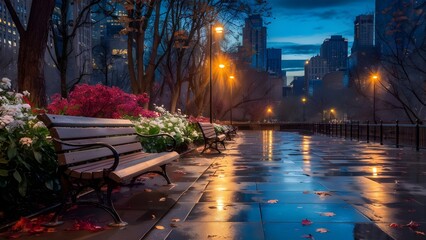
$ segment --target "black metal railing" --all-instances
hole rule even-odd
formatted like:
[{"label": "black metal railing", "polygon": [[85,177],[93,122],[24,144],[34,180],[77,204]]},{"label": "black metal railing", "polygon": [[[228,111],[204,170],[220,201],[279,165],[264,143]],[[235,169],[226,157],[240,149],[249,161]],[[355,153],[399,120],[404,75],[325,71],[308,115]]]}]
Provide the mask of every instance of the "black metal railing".
[{"label": "black metal railing", "polygon": [[418,151],[421,149],[426,149],[426,125],[422,124],[418,121],[414,124],[399,123],[399,121],[391,122],[386,123],[382,121],[375,123],[355,121],[343,123],[284,123],[280,122],[272,123],[265,123],[261,124],[257,123],[242,123],[238,124],[238,129],[245,129],[258,130],[263,129],[287,131],[288,130],[299,130],[311,133],[329,135],[327,136],[344,138],[350,140],[365,141],[369,143],[373,142],[382,144],[393,145],[396,147],[413,147]]},{"label": "black metal railing", "polygon": [[398,120],[393,123],[385,123],[381,120],[379,123],[373,124],[368,122],[362,123],[358,121],[353,121],[348,123],[314,123],[313,132],[328,135],[334,137],[339,137],[352,140],[381,143],[380,144],[394,145],[397,148],[402,146],[413,147],[418,151],[422,148],[426,148],[426,126],[419,123],[413,124],[400,124]]}]

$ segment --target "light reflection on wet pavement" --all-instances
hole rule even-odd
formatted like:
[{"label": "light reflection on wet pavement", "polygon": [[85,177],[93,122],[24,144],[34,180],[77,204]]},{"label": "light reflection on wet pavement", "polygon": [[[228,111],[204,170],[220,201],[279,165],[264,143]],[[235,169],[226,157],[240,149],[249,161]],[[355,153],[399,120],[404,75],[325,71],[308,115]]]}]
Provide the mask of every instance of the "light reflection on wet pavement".
[{"label": "light reflection on wet pavement", "polygon": [[[423,152],[416,152],[412,149],[400,149],[374,144],[368,144],[323,136],[307,136],[289,132],[257,131],[242,131],[221,155],[206,153],[201,156],[214,160],[209,170],[198,179],[193,187],[184,193],[177,203],[159,223],[164,229],[153,229],[144,239],[294,239],[360,239],[377,240],[398,239],[405,240],[426,239],[423,234],[426,230],[426,193],[425,189],[426,175],[426,158]],[[405,226],[411,221],[418,223],[419,227],[411,227]],[[198,158],[199,154],[192,154],[187,158]]]},{"label": "light reflection on wet pavement", "polygon": [[41,235],[22,235],[20,239],[74,240],[79,239],[89,240],[106,239],[110,240],[135,239],[158,240],[162,239],[175,240],[210,240],[229,239],[260,240],[264,239],[295,240],[299,239],[332,240],[410,240],[425,239],[426,225],[426,150],[417,152],[413,149],[402,149],[317,135],[309,136],[291,132],[253,131],[240,131],[239,136],[227,144],[227,149],[221,154],[211,153],[199,154],[200,150],[191,152],[169,166],[169,172],[173,185],[165,185],[164,179],[145,175],[140,184],[131,188],[121,186],[113,196],[117,212],[130,224],[124,228],[107,228],[100,232],[77,231],[66,230],[77,220],[84,220],[104,227],[112,220],[109,215],[97,208],[72,208],[63,217],[65,224],[52,231]]}]

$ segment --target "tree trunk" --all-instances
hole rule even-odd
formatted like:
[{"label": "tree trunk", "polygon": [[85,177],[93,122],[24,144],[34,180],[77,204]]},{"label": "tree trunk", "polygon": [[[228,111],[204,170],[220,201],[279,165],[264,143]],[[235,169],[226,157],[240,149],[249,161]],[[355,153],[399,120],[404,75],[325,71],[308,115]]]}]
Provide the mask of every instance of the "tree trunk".
[{"label": "tree trunk", "polygon": [[35,107],[42,107],[46,106],[45,80],[44,77],[44,60],[49,30],[49,22],[54,8],[55,2],[54,0],[33,0],[31,7],[30,15],[28,21],[28,25],[26,30],[19,32],[20,36],[18,62],[18,91],[23,92],[25,89],[31,93],[30,100]]}]

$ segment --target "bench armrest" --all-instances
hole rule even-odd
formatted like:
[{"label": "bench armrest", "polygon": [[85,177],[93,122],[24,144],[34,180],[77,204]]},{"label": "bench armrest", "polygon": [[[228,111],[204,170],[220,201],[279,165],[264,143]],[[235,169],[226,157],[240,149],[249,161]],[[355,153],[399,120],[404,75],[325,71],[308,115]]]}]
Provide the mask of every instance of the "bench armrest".
[{"label": "bench armrest", "polygon": [[170,138],[172,140],[172,144],[167,144],[165,150],[168,152],[174,151],[175,148],[177,143],[175,138],[169,134],[165,133],[156,134],[150,135],[148,135],[137,133],[140,137],[149,138],[158,137],[162,137],[164,136]]},{"label": "bench armrest", "polygon": [[111,150],[112,153],[114,158],[114,162],[112,166],[106,170],[109,171],[114,171],[117,167],[119,163],[119,155],[117,151],[112,145],[105,143],[101,142],[85,143],[72,143],[54,138],[53,139],[53,140],[59,143],[70,146],[82,147],[84,148],[85,147],[89,148],[90,147],[100,146],[105,147]]}]

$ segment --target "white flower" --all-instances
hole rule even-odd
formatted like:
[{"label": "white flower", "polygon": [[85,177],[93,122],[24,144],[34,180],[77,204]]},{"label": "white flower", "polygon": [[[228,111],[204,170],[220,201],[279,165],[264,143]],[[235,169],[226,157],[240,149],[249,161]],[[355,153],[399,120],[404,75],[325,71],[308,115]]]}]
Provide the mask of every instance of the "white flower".
[{"label": "white flower", "polygon": [[43,122],[39,121],[37,123],[33,125],[33,128],[44,128],[45,126],[45,124]]},{"label": "white flower", "polygon": [[33,142],[31,138],[25,137],[24,137],[20,139],[19,142],[22,146],[25,146],[30,147],[32,143]]},{"label": "white flower", "polygon": [[1,82],[1,86],[3,86],[5,88],[10,89],[11,87],[11,80],[7,78],[3,77],[5,78],[2,78]]},{"label": "white flower", "polygon": [[15,99],[16,98],[20,100],[22,99],[24,95],[20,93],[16,93],[15,95]]},{"label": "white flower", "polygon": [[30,94],[26,89],[24,92],[23,90],[23,95],[29,97],[30,95]]},{"label": "white flower", "polygon": [[32,107],[28,104],[23,104],[21,105],[23,109],[28,110],[32,109],[30,108]]}]

